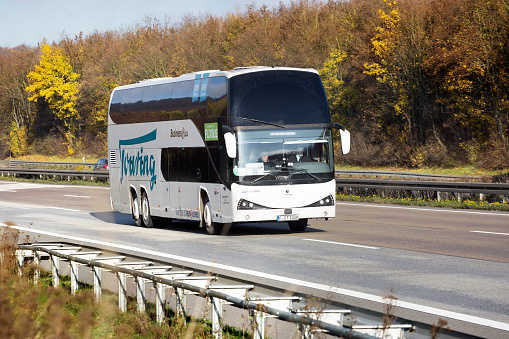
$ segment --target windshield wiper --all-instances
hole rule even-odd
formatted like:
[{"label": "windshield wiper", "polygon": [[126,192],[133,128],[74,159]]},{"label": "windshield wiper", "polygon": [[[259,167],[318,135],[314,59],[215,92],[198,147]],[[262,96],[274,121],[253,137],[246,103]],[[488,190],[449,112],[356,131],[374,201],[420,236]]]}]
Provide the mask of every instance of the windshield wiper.
[{"label": "windshield wiper", "polygon": [[238,120],[239,119],[245,120],[257,123],[264,124],[281,128],[285,128],[284,126],[276,124],[273,123],[260,120],[248,118],[242,117],[237,116]]},{"label": "windshield wiper", "polygon": [[276,178],[277,180],[277,178],[274,174],[270,173],[268,173],[264,175],[255,179],[250,182],[252,184],[257,182],[271,175],[275,177],[273,178]]},{"label": "windshield wiper", "polygon": [[299,170],[301,171],[296,171],[290,174],[288,177],[289,178],[294,175],[297,174],[306,174],[312,178],[318,181],[318,182],[322,182],[322,180],[316,176],[311,173],[310,173],[306,170]]}]

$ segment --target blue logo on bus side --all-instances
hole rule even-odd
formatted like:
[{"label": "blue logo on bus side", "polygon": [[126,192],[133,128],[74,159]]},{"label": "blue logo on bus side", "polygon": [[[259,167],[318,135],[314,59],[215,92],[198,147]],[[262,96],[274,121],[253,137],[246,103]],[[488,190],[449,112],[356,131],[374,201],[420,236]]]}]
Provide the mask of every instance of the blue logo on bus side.
[{"label": "blue logo on bus side", "polygon": [[136,138],[119,141],[119,145],[121,160],[121,179],[123,181],[124,175],[137,176],[150,176],[150,190],[152,190],[156,180],[156,176],[155,172],[156,164],[155,159],[153,155],[143,154],[143,146],[138,150],[132,150],[135,152],[130,154],[129,150],[122,149],[122,145],[136,145],[145,143],[156,140],[157,128],[151,132],[145,135]]}]

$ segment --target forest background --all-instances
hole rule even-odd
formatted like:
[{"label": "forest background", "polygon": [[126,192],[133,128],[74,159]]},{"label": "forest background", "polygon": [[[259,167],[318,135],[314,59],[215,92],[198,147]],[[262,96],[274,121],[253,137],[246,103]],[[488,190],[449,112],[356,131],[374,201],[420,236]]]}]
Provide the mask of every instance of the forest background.
[{"label": "forest background", "polygon": [[48,44],[43,40],[38,47],[0,48],[0,158],[32,154],[90,155],[105,156],[107,152],[107,116],[110,94],[114,87],[150,78],[176,76],[189,72],[257,65],[314,68],[319,70],[328,98],[333,121],[344,124],[352,133],[352,153],[336,158],[343,163],[364,166],[444,167],[467,165],[492,169],[509,169],[509,0],[383,0],[315,1],[301,0],[271,8],[250,6],[222,17],[208,15],[183,17],[176,25],[150,18],[129,28],[63,38],[60,42]]}]

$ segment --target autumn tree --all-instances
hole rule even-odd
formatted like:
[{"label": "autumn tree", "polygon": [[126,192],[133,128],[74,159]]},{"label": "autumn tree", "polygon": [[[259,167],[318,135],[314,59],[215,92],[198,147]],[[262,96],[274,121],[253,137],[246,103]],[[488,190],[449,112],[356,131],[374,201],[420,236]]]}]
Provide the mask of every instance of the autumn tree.
[{"label": "autumn tree", "polygon": [[28,93],[24,90],[28,84],[28,80],[26,75],[36,62],[35,50],[24,46],[17,47],[19,48],[8,50],[0,56],[0,110],[3,116],[3,127],[9,136],[9,151],[15,156],[26,153],[29,141],[28,136],[34,113],[32,104],[28,99]]},{"label": "autumn tree", "polygon": [[66,129],[66,137],[68,145],[68,151],[69,155],[74,154],[76,145],[76,127],[75,122],[79,118],[79,114],[76,108],[76,99],[78,91],[78,81],[79,75],[74,72],[68,60],[63,55],[58,47],[52,47],[46,43],[41,46],[42,54],[40,60],[40,64],[35,66],[35,71],[30,72],[27,76],[30,81],[30,85],[25,89],[33,94],[28,99],[35,102],[42,99],[47,103],[49,107],[64,125]]}]

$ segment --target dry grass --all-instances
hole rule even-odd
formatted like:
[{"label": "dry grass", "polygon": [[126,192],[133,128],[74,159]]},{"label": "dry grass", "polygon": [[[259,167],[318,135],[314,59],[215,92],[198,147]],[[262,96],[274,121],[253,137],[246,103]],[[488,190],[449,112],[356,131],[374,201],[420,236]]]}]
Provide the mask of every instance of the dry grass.
[{"label": "dry grass", "polygon": [[[18,273],[16,258],[16,247],[21,233],[9,227],[0,228],[0,338],[185,338],[212,338],[210,323],[189,317],[186,322],[174,316],[173,310],[167,309],[167,321],[162,324],[155,323],[155,305],[147,304],[147,314],[141,314],[136,311],[136,301],[130,298],[127,313],[118,312],[118,295],[104,291],[101,303],[95,303],[93,289],[89,286],[81,285],[77,295],[72,295],[67,287],[70,283],[70,277],[61,277],[61,287],[55,288],[51,286],[52,276],[43,271],[39,284],[33,284],[34,265],[28,263],[20,276]],[[226,327],[224,338],[248,338],[250,334]]]}]

